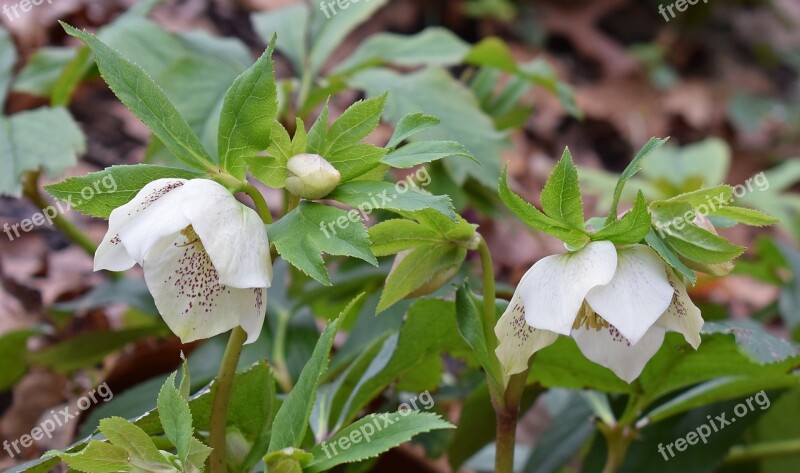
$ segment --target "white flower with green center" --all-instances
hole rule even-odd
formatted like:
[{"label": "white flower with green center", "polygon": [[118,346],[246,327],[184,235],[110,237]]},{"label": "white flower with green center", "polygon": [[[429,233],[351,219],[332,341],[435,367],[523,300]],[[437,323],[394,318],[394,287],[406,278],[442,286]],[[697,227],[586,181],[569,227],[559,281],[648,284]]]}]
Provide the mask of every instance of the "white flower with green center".
[{"label": "white flower with green center", "polygon": [[699,345],[703,320],[699,310],[689,298],[685,286],[649,246],[638,244],[617,247],[609,241],[596,241],[578,251],[545,257],[536,263],[522,278],[507,309],[496,326],[495,332],[500,342],[496,352],[507,376],[524,371],[533,353],[555,342],[559,334],[573,337],[582,353],[589,359],[610,369],[627,383],[637,378],[650,358],[657,352],[663,341],[666,330],[680,332],[695,350]]},{"label": "white flower with green center", "polygon": [[138,263],[143,268],[146,283],[154,298],[157,308],[170,328],[185,343],[208,338],[240,326],[248,333],[248,343],[254,342],[259,336],[266,314],[266,290],[272,283],[272,266],[265,226],[256,212],[237,201],[222,185],[210,180],[159,179],[148,184],[128,203],[114,210],[109,217],[109,230],[95,254],[94,270],[124,271]]}]

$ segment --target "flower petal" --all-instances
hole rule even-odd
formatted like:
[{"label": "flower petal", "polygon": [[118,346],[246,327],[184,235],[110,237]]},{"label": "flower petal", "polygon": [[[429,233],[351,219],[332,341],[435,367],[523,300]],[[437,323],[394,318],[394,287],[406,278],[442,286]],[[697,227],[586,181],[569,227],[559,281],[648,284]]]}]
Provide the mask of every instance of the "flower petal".
[{"label": "flower petal", "polygon": [[618,328],[622,335],[633,343],[637,343],[669,306],[674,290],[667,279],[664,266],[656,252],[644,245],[633,245],[618,249],[618,260],[616,272],[613,278],[608,284],[595,287],[587,293],[586,300],[594,311],[611,324]]},{"label": "flower petal", "polygon": [[668,269],[666,269],[668,279],[674,290],[673,297],[670,305],[657,321],[657,324],[668,330],[674,331],[683,334],[686,340],[694,349],[698,348],[701,342],[700,332],[704,324],[700,309],[693,303],[688,295],[685,285]]},{"label": "flower petal", "polygon": [[508,376],[522,372],[528,367],[528,361],[533,354],[555,342],[558,336],[553,332],[535,329],[527,324],[525,318],[525,310],[520,296],[515,293],[508,307],[499,320],[495,328],[495,333],[499,340],[499,344],[495,351],[499,359],[505,375]]},{"label": "flower petal", "polygon": [[220,283],[229,286],[239,288],[270,287],[272,277],[272,265],[265,225],[256,212],[237,201],[226,188],[212,180],[191,180],[185,185],[187,195],[198,196],[183,204],[181,210],[191,223],[194,230],[200,238],[214,265],[218,272]]},{"label": "flower petal", "polygon": [[162,197],[174,190],[180,188],[186,181],[182,179],[158,179],[147,184],[136,194],[132,200],[114,210],[109,217],[109,229],[95,253],[94,270],[105,269],[115,271],[127,270],[137,262],[129,254],[120,237],[119,232],[120,228],[132,220],[138,217],[147,209]]},{"label": "flower petal", "polygon": [[614,245],[607,241],[591,242],[580,251],[546,257],[537,262],[523,277],[517,289],[524,302],[526,320],[528,324],[537,329],[547,330],[565,335],[569,335],[576,317],[588,292],[594,287],[606,284],[613,278],[617,265],[617,254]]},{"label": "flower petal", "polygon": [[663,342],[665,330],[656,324],[647,331],[638,343],[632,344],[612,325],[599,329],[586,326],[582,326],[572,331],[572,335],[584,356],[594,362],[610,369],[620,378],[629,383],[636,379],[641,373],[647,363],[658,350]]},{"label": "flower petal", "polygon": [[240,325],[248,332],[248,343],[255,341],[260,333],[266,310],[266,301],[263,288],[232,288],[219,283],[217,272],[199,240],[188,232],[182,232],[161,240],[148,252],[143,265],[145,280],[160,313],[172,331],[185,343],[212,337]]}]

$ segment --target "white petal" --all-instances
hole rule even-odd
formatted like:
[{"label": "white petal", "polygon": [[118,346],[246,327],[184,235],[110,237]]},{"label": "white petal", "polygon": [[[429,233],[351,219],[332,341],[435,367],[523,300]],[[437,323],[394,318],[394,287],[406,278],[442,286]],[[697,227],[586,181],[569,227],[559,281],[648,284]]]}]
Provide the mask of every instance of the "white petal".
[{"label": "white petal", "polygon": [[668,269],[665,268],[668,279],[674,290],[673,297],[670,305],[657,321],[658,324],[668,330],[678,332],[684,335],[687,342],[696,350],[699,346],[701,341],[700,332],[704,324],[700,309],[693,303],[688,295],[685,285]]},{"label": "white petal", "polygon": [[669,305],[674,291],[666,276],[665,267],[656,253],[646,245],[633,245],[618,249],[618,260],[616,272],[613,278],[608,284],[596,287],[589,291],[586,298],[592,309],[604,319],[619,329],[623,336],[635,344],[656,321]]},{"label": "white petal", "polygon": [[607,327],[598,329],[582,326],[572,331],[572,335],[582,353],[590,360],[610,369],[620,378],[629,383],[638,377],[647,363],[658,350],[663,342],[665,331],[662,327],[655,325],[647,331],[638,343],[632,345],[612,324]]},{"label": "white petal", "polygon": [[499,341],[499,345],[495,351],[503,368],[504,374],[508,376],[522,372],[527,369],[528,361],[533,354],[555,342],[558,335],[552,332],[534,329],[525,322],[525,310],[520,296],[515,293],[508,307],[498,322],[495,328],[495,333]]},{"label": "white petal", "polygon": [[523,277],[517,289],[524,302],[527,323],[537,329],[547,330],[569,336],[573,324],[587,294],[594,287],[606,284],[611,281],[617,266],[617,254],[614,245],[609,241],[591,242],[581,251],[545,257],[537,262]]},{"label": "white petal", "polygon": [[136,261],[131,257],[120,239],[119,229],[127,223],[141,215],[141,213],[165,195],[182,186],[186,181],[182,179],[161,179],[150,182],[146,185],[127,203],[114,210],[109,217],[109,229],[95,254],[94,270],[106,269],[113,271],[120,271],[128,269],[134,265]]},{"label": "white petal", "polygon": [[194,230],[200,238],[213,263],[219,274],[220,283],[236,288],[269,287],[272,279],[271,260],[265,225],[256,212],[237,201],[223,186],[213,181],[200,179],[188,182],[185,187],[186,195],[197,196],[182,205],[182,212],[190,221]]},{"label": "white petal", "polygon": [[240,325],[248,332],[248,343],[255,341],[260,333],[266,310],[265,288],[232,288],[219,284],[218,274],[199,241],[192,242],[181,232],[175,238],[167,237],[158,242],[147,254],[144,264],[145,280],[160,313],[170,328],[185,343],[212,337]]}]

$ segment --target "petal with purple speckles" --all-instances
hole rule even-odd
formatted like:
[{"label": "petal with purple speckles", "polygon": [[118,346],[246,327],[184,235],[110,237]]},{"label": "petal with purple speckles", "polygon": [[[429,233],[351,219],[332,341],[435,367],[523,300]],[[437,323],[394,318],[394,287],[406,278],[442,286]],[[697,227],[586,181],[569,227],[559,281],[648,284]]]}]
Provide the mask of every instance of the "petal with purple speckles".
[{"label": "petal with purple speckles", "polygon": [[515,293],[508,307],[498,322],[495,328],[495,333],[498,338],[499,342],[496,352],[506,378],[514,374],[522,372],[527,368],[530,357],[536,352],[554,343],[558,336],[557,334],[549,331],[535,329],[529,326],[525,319],[525,310],[520,296]]},{"label": "petal with purple speckles", "polygon": [[701,342],[700,332],[704,324],[700,309],[692,302],[687,292],[685,285],[674,275],[670,269],[665,268],[669,282],[674,289],[673,297],[670,305],[657,321],[658,324],[668,330],[678,332],[684,335],[685,340],[696,350]]}]

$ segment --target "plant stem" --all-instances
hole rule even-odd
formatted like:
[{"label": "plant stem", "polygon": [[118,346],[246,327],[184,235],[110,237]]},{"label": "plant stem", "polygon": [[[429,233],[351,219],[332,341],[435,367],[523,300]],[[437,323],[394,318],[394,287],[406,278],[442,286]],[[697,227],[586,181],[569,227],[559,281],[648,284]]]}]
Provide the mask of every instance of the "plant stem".
[{"label": "plant stem", "polygon": [[795,455],[800,455],[800,437],[795,439],[783,440],[753,444],[754,445],[738,446],[732,447],[724,460],[725,463],[735,463],[752,461],[765,458],[777,457]]},{"label": "plant stem", "polygon": [[241,192],[246,193],[252,200],[260,217],[261,217],[265,224],[271,224],[273,220],[270,209],[263,196],[257,188],[250,184],[247,184],[241,188]]},{"label": "plant stem", "polygon": [[481,236],[479,236],[478,250],[481,262],[483,279],[483,295],[484,309],[483,326],[487,349],[490,353],[494,353],[497,343],[494,333],[494,328],[497,322],[495,306],[496,297],[494,271],[492,257],[485,239]]},{"label": "plant stem", "polygon": [[495,473],[513,473],[516,430],[521,401],[528,375],[528,369],[511,377],[505,392],[503,405],[499,406],[495,402],[497,436],[496,437],[495,466]]},{"label": "plant stem", "polygon": [[210,458],[210,473],[227,473],[227,460],[226,443],[227,423],[229,402],[236,370],[243,346],[247,338],[246,332],[239,326],[232,330],[225,353],[222,360],[217,378],[216,389],[213,394],[209,436],[209,446],[213,449]]},{"label": "plant stem", "polygon": [[[92,257],[98,247],[76,224],[62,215],[59,210],[52,218],[53,225],[61,231],[64,235],[83,249]],[[23,191],[25,196],[40,209],[44,211],[49,208],[53,208],[53,203],[44,196],[39,189],[38,184],[40,173],[38,172],[27,172],[23,174]]]},{"label": "plant stem", "polygon": [[272,362],[274,369],[274,374],[277,382],[285,393],[289,393],[292,388],[292,383],[285,360],[285,342],[290,314],[288,311],[282,311],[277,313],[277,327],[273,349],[272,358]]},{"label": "plant stem", "polygon": [[608,452],[605,466],[602,473],[615,473],[621,467],[624,462],[628,449],[633,438],[628,427],[618,424],[613,426],[609,426],[603,423],[599,423],[598,428],[606,439]]}]

